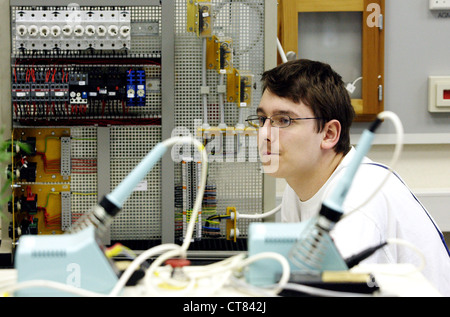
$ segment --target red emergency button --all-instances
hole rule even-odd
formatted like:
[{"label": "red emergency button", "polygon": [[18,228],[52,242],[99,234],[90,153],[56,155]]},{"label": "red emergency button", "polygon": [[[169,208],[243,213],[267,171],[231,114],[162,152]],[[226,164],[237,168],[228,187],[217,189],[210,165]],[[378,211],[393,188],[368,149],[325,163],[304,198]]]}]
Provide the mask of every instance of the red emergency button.
[{"label": "red emergency button", "polygon": [[446,100],[450,100],[450,89],[444,89],[443,92],[443,99]]}]

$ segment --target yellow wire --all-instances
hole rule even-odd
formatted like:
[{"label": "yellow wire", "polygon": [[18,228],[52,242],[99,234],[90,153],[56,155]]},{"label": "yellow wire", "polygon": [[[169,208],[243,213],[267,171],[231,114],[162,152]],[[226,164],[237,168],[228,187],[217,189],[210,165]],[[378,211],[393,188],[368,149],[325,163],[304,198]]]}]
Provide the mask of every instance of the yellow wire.
[{"label": "yellow wire", "polygon": [[59,192],[49,192],[47,196],[47,198],[46,203],[44,207],[45,209],[48,205],[50,194],[55,194],[59,195],[61,193]]},{"label": "yellow wire", "polygon": [[49,136],[45,137],[45,140],[44,153],[46,153],[47,147],[47,142],[49,138],[55,139],[59,139],[59,137],[54,137]]}]

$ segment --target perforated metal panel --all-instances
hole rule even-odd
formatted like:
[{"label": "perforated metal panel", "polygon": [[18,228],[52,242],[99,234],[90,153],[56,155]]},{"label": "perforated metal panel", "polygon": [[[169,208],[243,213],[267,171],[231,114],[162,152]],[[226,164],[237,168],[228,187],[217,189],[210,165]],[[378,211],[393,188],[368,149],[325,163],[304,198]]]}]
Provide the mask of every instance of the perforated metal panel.
[{"label": "perforated metal panel", "polygon": [[[214,7],[215,18],[213,32],[219,35],[232,38],[234,51],[233,62],[235,68],[251,72],[255,77],[252,104],[248,109],[239,108],[235,102],[224,102],[225,122],[227,126],[234,127],[239,123],[243,123],[247,116],[254,113],[261,97],[260,77],[264,69],[264,1],[253,1],[211,1]],[[205,123],[204,112],[200,90],[202,83],[202,39],[195,34],[187,31],[186,7],[188,2],[184,0],[176,0],[176,17],[175,68],[176,75],[175,90],[175,125],[179,127],[185,127],[194,135],[198,126],[198,121]],[[217,199],[217,213],[225,214],[227,206],[235,206],[240,213],[258,213],[262,212],[263,190],[262,174],[253,151],[251,156],[246,158],[245,162],[236,162],[236,158],[227,157],[232,162],[214,162],[209,164],[208,175],[208,185],[216,185]],[[217,126],[220,122],[219,96],[217,88],[219,81],[219,73],[209,68],[206,72],[206,82],[210,92],[207,96],[207,123],[211,126]],[[242,237],[247,236],[248,221],[239,220],[238,227]],[[238,141],[237,137],[232,138],[231,150],[227,153],[233,153],[242,139]],[[181,164],[177,164],[176,169],[176,182],[181,185]],[[251,146],[255,147],[256,136],[246,137],[251,139]],[[222,224],[221,236],[225,236],[224,224]],[[222,82],[226,83],[226,76]]]},{"label": "perforated metal panel", "polygon": [[[111,239],[116,240],[130,240],[161,239],[161,213],[165,211],[161,211],[161,169],[160,162],[158,162],[133,192],[129,199],[125,203],[120,214],[114,220],[111,230]],[[116,187],[131,171],[142,159],[161,139],[161,128],[156,126],[134,126],[132,127],[111,127],[110,131],[111,159],[111,175],[110,182],[111,188]]]}]

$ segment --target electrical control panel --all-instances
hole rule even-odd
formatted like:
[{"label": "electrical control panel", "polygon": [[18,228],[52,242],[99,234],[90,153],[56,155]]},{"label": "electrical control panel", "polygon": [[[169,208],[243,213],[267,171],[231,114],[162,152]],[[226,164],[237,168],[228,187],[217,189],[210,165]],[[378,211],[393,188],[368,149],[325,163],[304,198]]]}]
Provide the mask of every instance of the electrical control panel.
[{"label": "electrical control panel", "polygon": [[[11,4],[11,108],[12,126],[11,139],[13,146],[11,161],[7,168],[13,188],[8,208],[10,218],[8,235],[15,243],[23,234],[60,234],[69,230],[77,219],[90,210],[114,185],[111,180],[125,175],[114,176],[110,171],[123,156],[127,157],[129,166],[138,162],[133,149],[116,159],[114,149],[98,150],[105,144],[114,144],[123,149],[130,147],[131,140],[126,131],[134,129],[143,136],[150,133],[145,151],[149,151],[161,138],[161,3],[155,2],[145,6],[119,6],[77,5],[31,6]],[[133,234],[136,239],[160,239],[159,229],[149,230],[152,224],[149,220],[144,230],[147,234],[125,232],[117,220],[120,235],[113,233],[110,239],[120,240]],[[137,198],[138,204],[159,205],[160,195],[152,195],[152,199]],[[99,135],[100,126],[113,132]],[[160,216],[149,215],[147,219],[156,218]],[[126,166],[121,161],[118,166]]]},{"label": "electrical control panel", "polygon": [[[7,169],[13,187],[9,209],[8,234],[14,245],[23,234],[61,234],[69,231],[73,223],[97,204],[100,198],[114,189],[155,145],[181,131],[198,139],[208,151],[208,178],[201,209],[196,222],[192,248],[196,250],[244,250],[249,220],[230,219],[233,213],[261,213],[264,207],[263,180],[257,153],[256,130],[245,125],[246,116],[253,114],[260,97],[259,77],[265,69],[265,0],[250,0],[246,2],[208,0],[200,1],[181,0],[169,1],[150,0],[147,4],[133,0],[121,5],[84,1],[82,5],[59,3],[42,5],[10,2],[11,30],[11,139],[13,143],[11,161]],[[152,245],[167,242],[182,243],[191,217],[193,203],[197,194],[202,164],[193,153],[182,152],[182,160],[162,160],[144,177],[111,225],[108,243],[122,242],[132,249],[145,249]]]}]

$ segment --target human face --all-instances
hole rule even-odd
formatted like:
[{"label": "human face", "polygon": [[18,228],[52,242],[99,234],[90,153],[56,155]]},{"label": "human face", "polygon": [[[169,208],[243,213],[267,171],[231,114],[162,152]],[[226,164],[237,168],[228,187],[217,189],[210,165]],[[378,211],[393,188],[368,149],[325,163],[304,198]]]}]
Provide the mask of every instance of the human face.
[{"label": "human face", "polygon": [[[285,128],[275,128],[271,126],[270,120],[266,120],[263,127],[259,128],[258,133],[258,144],[260,157],[264,168],[264,172],[276,177],[288,179],[292,177],[298,177],[305,176],[314,169],[319,157],[320,153],[321,134],[317,132],[316,126],[317,120],[308,120],[292,121],[291,125]],[[288,114],[291,118],[310,117],[314,117],[312,110],[301,102],[296,103],[288,99],[279,97],[266,89],[261,99],[260,104],[257,110],[258,115],[270,117],[277,114]]]}]

